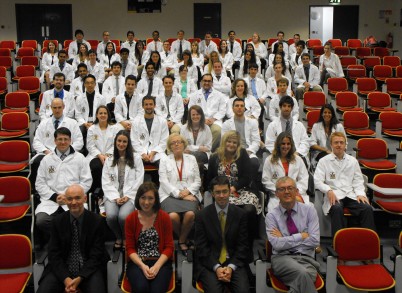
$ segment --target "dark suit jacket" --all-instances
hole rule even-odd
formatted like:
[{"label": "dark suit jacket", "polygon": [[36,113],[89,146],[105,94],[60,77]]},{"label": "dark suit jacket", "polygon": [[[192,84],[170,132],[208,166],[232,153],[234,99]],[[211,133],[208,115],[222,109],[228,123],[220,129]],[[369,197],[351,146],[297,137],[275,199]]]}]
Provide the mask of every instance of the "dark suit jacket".
[{"label": "dark suit jacket", "polygon": [[[196,276],[197,280],[202,269],[207,269],[212,271],[214,266],[219,263],[219,257],[223,242],[219,219],[216,211],[215,204],[211,204],[196,215],[195,224],[196,269]],[[248,256],[249,245],[248,244],[247,219],[245,211],[235,205],[229,204],[225,228],[225,238],[227,250],[230,258],[228,262],[240,267],[247,265],[249,261]]]},{"label": "dark suit jacket", "polygon": [[[79,273],[80,277],[88,278],[95,272],[100,269],[104,269],[109,257],[106,251],[105,246],[104,235],[105,227],[103,219],[97,214],[85,210],[81,230],[80,245],[82,255],[84,259],[84,264]],[[52,225],[52,231],[49,246],[49,262],[45,269],[42,278],[46,276],[51,271],[56,275],[57,279],[63,282],[65,278],[70,277],[67,263],[66,263],[69,256],[71,245],[71,230],[70,213],[67,211],[54,218]]]}]

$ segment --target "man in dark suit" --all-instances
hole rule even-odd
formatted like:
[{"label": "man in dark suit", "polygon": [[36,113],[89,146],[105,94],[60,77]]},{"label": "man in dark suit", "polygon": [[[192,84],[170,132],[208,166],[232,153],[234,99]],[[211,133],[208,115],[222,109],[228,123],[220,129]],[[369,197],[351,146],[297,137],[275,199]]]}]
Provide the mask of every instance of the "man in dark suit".
[{"label": "man in dark suit", "polygon": [[61,292],[75,293],[79,290],[81,292],[94,292],[101,293],[106,292],[103,273],[108,257],[104,244],[104,222],[100,216],[84,209],[84,203],[88,200],[81,185],[75,184],[68,187],[65,193],[66,200],[69,210],[55,217],[52,224],[52,229],[51,238],[49,244],[49,261],[39,282],[38,293]]},{"label": "man in dark suit", "polygon": [[221,176],[214,178],[211,182],[211,187],[212,195],[215,200],[215,204],[210,205],[205,208],[196,216],[195,225],[196,262],[195,273],[195,278],[201,282],[206,293],[224,292],[226,286],[229,286],[231,292],[235,292],[243,293],[249,291],[249,282],[246,267],[248,266],[249,258],[248,236],[247,229],[247,217],[245,212],[240,208],[233,205],[229,204],[230,188],[230,184],[227,176]]}]

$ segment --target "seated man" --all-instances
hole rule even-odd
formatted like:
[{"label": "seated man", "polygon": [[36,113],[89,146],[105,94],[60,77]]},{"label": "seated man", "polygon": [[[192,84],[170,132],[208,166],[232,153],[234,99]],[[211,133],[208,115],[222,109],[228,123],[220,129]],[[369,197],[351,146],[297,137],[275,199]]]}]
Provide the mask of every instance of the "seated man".
[{"label": "seated man", "polygon": [[89,62],[87,63],[88,73],[94,75],[96,79],[99,91],[100,90],[103,83],[105,77],[104,70],[103,66],[97,61],[97,55],[96,51],[90,49],[88,53],[89,57]]},{"label": "seated man", "polygon": [[66,189],[64,197],[69,210],[64,212],[56,217],[53,222],[49,247],[49,261],[45,268],[39,283],[38,293],[45,293],[52,292],[56,293],[69,292],[94,292],[101,293],[106,292],[105,284],[103,274],[108,258],[107,252],[105,250],[105,244],[104,233],[105,229],[103,219],[98,215],[84,209],[84,204],[88,200],[83,187],[78,184],[73,184]]},{"label": "seated man", "polygon": [[[296,53],[298,44],[301,40],[300,38],[300,34],[294,34],[293,41],[294,42],[290,45],[289,46],[289,58],[292,58],[292,55]],[[303,40],[304,45],[302,49],[301,53],[308,53],[308,52],[307,48],[305,48],[305,43]]]},{"label": "seated man", "polygon": [[308,52],[305,52],[306,46],[305,42],[301,40],[296,43],[291,45],[296,45],[295,50],[295,52],[290,55],[290,58],[289,63],[292,70],[293,75],[294,74],[297,67],[303,64],[302,61],[302,57],[301,59],[302,54]]},{"label": "seated man", "polygon": [[155,97],[161,94],[163,94],[164,90],[163,84],[161,79],[156,76],[155,75],[155,67],[153,63],[151,62],[147,62],[145,66],[146,73],[146,77],[141,79],[138,83],[137,88],[137,92],[142,99],[145,96],[151,96]]},{"label": "seated man", "polygon": [[289,292],[301,293],[316,292],[315,283],[319,263],[314,259],[315,249],[319,244],[320,238],[318,216],[314,206],[300,203],[295,199],[298,192],[295,181],[291,178],[287,176],[277,179],[276,186],[276,195],[279,199],[280,203],[272,212],[269,212],[266,218],[266,231],[268,239],[272,247],[272,253],[271,260],[273,273],[286,285],[290,288]]},{"label": "seated man", "polygon": [[165,76],[163,79],[164,93],[156,97],[156,108],[155,110],[156,114],[166,119],[168,128],[171,133],[175,133],[179,134],[180,132],[181,121],[183,117],[184,113],[184,106],[182,97],[175,90],[173,92],[174,78],[170,76]]},{"label": "seated man", "polygon": [[210,56],[210,55],[213,51],[218,52],[218,49],[216,44],[212,40],[212,33],[210,32],[206,32],[204,38],[205,39],[201,41],[199,45],[199,50],[202,55],[203,53],[204,59],[204,64],[207,64],[209,60]]},{"label": "seated man", "polygon": [[[90,43],[85,40],[84,37],[84,33],[81,29],[77,29],[75,32],[74,37],[75,35],[76,40],[75,40],[69,44],[68,51],[68,57],[70,58],[69,61],[71,60],[72,61],[79,53],[79,48],[81,44],[86,44],[87,46],[87,48],[92,48],[91,47]],[[62,51],[59,51],[59,55],[60,53]]]},{"label": "seated man", "polygon": [[232,293],[240,293],[249,292],[249,282],[247,274],[247,267],[249,262],[250,250],[248,246],[247,217],[243,209],[229,203],[230,188],[229,179],[225,176],[215,177],[211,182],[211,192],[215,200],[215,204],[211,204],[196,214],[195,225],[195,236],[196,256],[197,260],[195,270],[195,278],[202,283],[205,292],[224,293],[227,285]]},{"label": "seated man", "polygon": [[[280,108],[279,103],[282,97],[286,96],[288,95],[289,81],[288,79],[283,77],[284,78],[279,79],[277,82],[278,93],[273,95],[271,100],[269,104],[269,118],[272,122],[275,118],[280,116]],[[292,111],[292,116],[293,120],[298,120],[299,118],[299,106],[297,101],[294,97],[290,97],[293,99],[294,105]]]},{"label": "seated man", "polygon": [[78,96],[79,96],[83,95],[85,91],[84,80],[85,78],[88,74],[88,68],[86,64],[85,63],[81,63],[77,66],[77,70],[78,76],[71,83],[69,91],[73,96],[75,101]]},{"label": "seated man", "polygon": [[310,63],[310,55],[307,53],[303,53],[301,56],[302,61],[302,65],[300,65],[296,68],[294,77],[294,81],[296,85],[296,99],[298,100],[302,98],[304,93],[310,91],[322,91],[321,85],[319,87],[320,79],[320,73],[318,67]]},{"label": "seated man", "polygon": [[[134,38],[135,36],[134,31],[129,30],[126,35],[127,36],[127,40],[126,41],[122,43],[121,48],[126,48],[128,49],[130,53],[130,59],[133,59],[131,56],[134,56],[135,50],[135,48],[136,42]],[[130,60],[132,61],[134,60]]]},{"label": "seated man", "polygon": [[274,45],[280,42],[283,46],[283,50],[285,55],[285,60],[288,60],[289,58],[289,47],[287,43],[284,38],[285,35],[283,31],[279,31],[278,30],[277,35],[278,40],[273,43],[272,43],[271,47],[273,51]]},{"label": "seated man", "polygon": [[64,50],[60,50],[58,53],[58,62],[54,63],[50,68],[49,78],[52,80],[55,74],[59,72],[63,73],[65,77],[65,85],[68,85],[67,89],[74,78],[74,71],[73,66],[66,62],[67,54],[68,53]]},{"label": "seated man", "polygon": [[[110,33],[107,31],[103,31],[102,36],[102,41],[98,43],[96,50],[97,54],[97,55],[102,56],[104,53],[106,48],[106,44],[110,41]],[[116,45],[113,42],[114,46]],[[90,46],[89,48],[91,48]]]},{"label": "seated man", "polygon": [[121,62],[122,66],[121,75],[124,77],[131,75],[137,76],[138,74],[137,67],[129,58],[130,51],[126,48],[122,48],[120,51]]},{"label": "seated man", "polygon": [[147,44],[146,49],[149,53],[150,55],[152,51],[164,52],[163,51],[163,44],[160,40],[159,35],[159,31],[155,30],[152,34],[152,38],[153,40]]},{"label": "seated man", "polygon": [[171,52],[176,55],[177,59],[177,62],[181,62],[183,59],[183,52],[186,50],[191,50],[191,46],[190,42],[184,39],[184,34],[186,33],[182,30],[179,30],[177,34],[177,39],[171,43]]},{"label": "seated man", "polygon": [[125,87],[124,85],[125,81],[123,76],[121,76],[121,70],[122,66],[120,62],[114,61],[111,65],[112,71],[112,75],[107,78],[103,84],[102,90],[102,94],[105,99],[106,104],[113,117],[114,110],[115,104],[115,100],[118,95],[124,94]]},{"label": "seated man", "polygon": [[314,182],[315,188],[321,191],[324,195],[323,211],[325,215],[331,215],[331,224],[332,236],[339,230],[348,226],[344,216],[343,207],[348,208],[351,214],[358,217],[360,222],[361,227],[375,230],[375,226],[373,214],[373,210],[365,193],[364,182],[363,176],[358,161],[353,157],[346,153],[346,138],[343,132],[333,132],[330,137],[332,152],[320,160],[315,171],[314,178]]},{"label": "seated man", "polygon": [[37,207],[35,211],[36,219],[36,226],[48,236],[51,230],[52,220],[56,215],[68,209],[66,205],[66,197],[65,192],[68,186],[72,184],[80,184],[84,189],[85,194],[90,189],[92,182],[91,174],[88,162],[83,155],[74,149],[71,145],[71,133],[69,129],[65,127],[61,127],[54,131],[54,141],[56,148],[49,154],[44,157],[40,164],[35,185],[36,189],[39,194],[41,203]]},{"label": "seated man", "polygon": [[165,40],[163,43],[163,50],[160,54],[162,63],[162,66],[166,68],[166,71],[168,75],[174,75],[174,69],[176,66],[177,60],[177,56],[170,51],[171,50],[169,41]]},{"label": "seated man", "polygon": [[232,71],[233,75],[231,76],[235,76],[235,70],[240,68],[240,62],[242,55],[242,51],[243,51],[240,43],[236,41],[236,35],[235,31],[232,30],[228,32],[228,37],[227,44],[229,48],[229,50],[232,54],[234,59],[234,62],[232,67]]},{"label": "seated man", "polygon": [[40,105],[39,116],[41,121],[51,117],[53,113],[52,112],[51,104],[54,98],[59,98],[63,100],[64,106],[64,115],[70,118],[74,118],[75,103],[74,98],[70,92],[64,90],[65,80],[65,75],[60,72],[54,74],[53,79],[54,88],[47,91],[43,93],[42,101]]},{"label": "seated man", "polygon": [[222,63],[221,61],[215,61],[213,65],[213,72],[211,73],[213,77],[213,85],[214,89],[220,92],[228,98],[230,94],[231,90],[231,81],[229,77],[227,77],[223,70]]},{"label": "seated man", "polygon": [[269,124],[266,132],[265,145],[269,152],[272,153],[277,136],[282,132],[286,131],[291,133],[295,144],[297,154],[306,160],[310,147],[310,141],[306,130],[304,126],[300,121],[294,120],[292,116],[292,112],[294,107],[294,100],[289,96],[283,96],[279,102],[280,112],[280,116],[276,118]]}]

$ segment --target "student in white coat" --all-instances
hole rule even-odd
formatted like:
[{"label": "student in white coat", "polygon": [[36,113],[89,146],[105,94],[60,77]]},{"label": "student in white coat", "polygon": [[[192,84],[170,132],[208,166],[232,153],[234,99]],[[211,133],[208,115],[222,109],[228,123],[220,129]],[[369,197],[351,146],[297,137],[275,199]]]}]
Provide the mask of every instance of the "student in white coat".
[{"label": "student in white coat", "polygon": [[219,91],[220,92],[228,98],[230,94],[231,90],[231,81],[230,79],[223,70],[222,62],[220,61],[215,61],[213,65],[213,74],[212,72],[213,80],[213,85],[214,89]]},{"label": "student in white coat", "polygon": [[242,98],[245,102],[245,116],[251,118],[258,119],[260,115],[261,108],[257,100],[254,96],[248,94],[249,91],[247,83],[242,79],[236,79],[232,86],[232,91],[231,96],[227,104],[227,108],[226,115],[227,118],[231,118],[234,116],[233,109],[233,101],[237,98]]},{"label": "student in white coat", "polygon": [[353,157],[346,153],[346,136],[341,132],[335,132],[331,134],[330,140],[332,149],[332,153],[326,156],[319,161],[314,175],[314,182],[315,188],[321,191],[324,195],[323,211],[325,215],[330,214],[332,235],[334,236],[338,230],[347,227],[347,222],[344,216],[343,208],[348,208],[352,215],[358,217],[361,227],[375,230],[373,210],[365,193],[364,182],[363,176],[358,161]]},{"label": "student in white coat", "polygon": [[[161,79],[168,74],[165,67],[163,66],[161,56],[159,52],[157,51],[153,51],[150,53],[150,57],[148,61],[148,62],[153,63],[154,67],[154,75],[159,78]],[[141,78],[145,78],[147,74],[145,70],[144,72],[143,70]]]},{"label": "student in white coat", "polygon": [[328,78],[331,77],[344,77],[344,73],[342,67],[339,57],[334,53],[331,52],[332,48],[331,42],[326,42],[324,45],[324,54],[320,56],[319,62],[320,78],[320,84],[322,87],[324,83],[326,83]]},{"label": "student in white coat", "polygon": [[88,55],[89,50],[91,47],[87,48],[86,44],[80,44],[79,47],[79,54],[74,58],[72,63],[71,65],[73,66],[74,72],[76,72],[79,64],[82,63],[87,63],[89,60],[89,53]]},{"label": "student in white coat", "polygon": [[256,57],[254,50],[251,44],[247,44],[252,47],[250,48],[252,49],[246,49],[244,54],[240,61],[239,69],[238,73],[237,78],[247,78],[249,73],[249,69],[251,64],[257,64],[258,66],[258,75],[260,78],[261,74],[261,63],[260,59]]},{"label": "student in white coat", "polygon": [[183,58],[180,62],[176,63],[175,74],[175,79],[179,79],[179,69],[182,65],[186,66],[188,71],[187,75],[190,80],[191,78],[196,85],[198,81],[198,68],[192,59],[192,55],[190,51],[186,50],[182,53],[182,58]]},{"label": "student in white coat", "polygon": [[226,40],[221,40],[220,45],[218,49],[220,61],[222,62],[223,69],[225,70],[226,74],[229,78],[234,79],[232,74],[232,70],[234,62],[234,58],[232,53],[229,50],[228,45]]},{"label": "student in white coat", "polygon": [[102,173],[102,187],[105,199],[106,222],[116,237],[114,246],[114,250],[122,248],[125,232],[124,227],[126,218],[134,209],[134,202],[138,187],[144,182],[144,168],[140,156],[134,153],[130,138],[130,133],[125,130],[121,130],[115,135],[113,155],[107,158]]},{"label": "student in white coat", "polygon": [[103,83],[105,76],[104,72],[104,68],[102,66],[97,60],[97,55],[96,51],[92,50],[91,50],[88,52],[89,56],[89,62],[87,62],[88,73],[94,75],[97,81],[98,87],[100,90]]},{"label": "student in white coat", "polygon": [[155,98],[151,96],[145,96],[142,100],[142,104],[144,111],[144,116],[137,116],[133,121],[134,127],[131,128],[131,140],[135,152],[140,155],[144,163],[158,165],[161,157],[165,156],[166,145],[169,134],[167,124],[165,119],[155,114]]},{"label": "student in white coat", "polygon": [[104,31],[102,34],[102,41],[98,43],[96,50],[97,53],[100,57],[103,53],[104,54],[106,47],[107,43],[110,42],[110,33],[108,31]]},{"label": "student in white coat", "polygon": [[133,55],[131,55],[131,58],[135,65],[137,66],[138,76],[142,76],[142,72],[146,64],[149,60],[150,58],[150,54],[144,49],[144,45],[142,41],[138,41],[135,45],[135,50]]},{"label": "student in white coat", "polygon": [[266,45],[262,42],[260,37],[259,34],[253,32],[251,44],[253,45],[256,56],[260,59],[261,63],[261,71],[265,69],[267,66],[268,53]]},{"label": "student in white coat", "polygon": [[220,142],[222,121],[225,116],[226,112],[226,106],[228,99],[223,95],[217,91],[212,88],[213,84],[213,80],[212,75],[208,73],[203,75],[201,83],[202,88],[190,96],[189,104],[188,106],[189,108],[194,105],[199,105],[203,109],[206,119],[206,124],[210,127],[213,139],[212,144],[212,152],[219,146]]},{"label": "student in white coat", "polygon": [[145,96],[151,96],[155,97],[163,93],[164,89],[162,81],[159,77],[155,76],[155,65],[151,62],[147,62],[145,66],[146,74],[146,76],[139,81],[137,87],[137,92],[141,98]]},{"label": "student in white coat", "polygon": [[183,124],[186,123],[188,114],[188,110],[189,96],[194,93],[198,90],[197,86],[194,82],[193,79],[188,78],[188,70],[186,66],[182,64],[179,68],[179,78],[174,80],[174,85],[173,90],[179,94],[182,97],[184,106],[184,112],[182,122]]},{"label": "student in white coat", "polygon": [[[280,108],[279,103],[282,97],[287,96],[289,96],[288,91],[289,85],[289,81],[286,77],[282,77],[284,78],[280,78],[277,82],[277,85],[278,93],[274,94],[271,99],[269,103],[269,111],[268,115],[270,120],[273,121],[276,117],[280,117]],[[294,103],[294,105],[292,111],[292,116],[293,120],[298,120],[299,118],[299,108],[298,103],[294,97],[291,97]]]},{"label": "student in white coat", "polygon": [[76,101],[77,97],[82,95],[85,93],[85,89],[84,80],[88,73],[87,65],[84,63],[80,63],[77,67],[77,69],[78,77],[73,80],[70,86],[70,88],[69,92],[70,92]]},{"label": "student in white coat", "polygon": [[177,39],[171,43],[171,52],[176,55],[178,60],[177,61],[179,62],[183,60],[183,56],[182,55],[185,50],[191,51],[191,46],[190,42],[184,39],[184,34],[186,33],[182,30],[179,30],[177,34]]},{"label": "student in white coat", "polygon": [[91,191],[95,190],[98,188],[102,188],[101,180],[103,167],[107,158],[113,155],[114,143],[115,136],[118,131],[124,128],[118,124],[112,124],[110,112],[105,105],[100,105],[96,110],[96,118],[92,126],[88,128],[87,141],[87,146],[88,154],[86,158],[90,166],[93,181]]},{"label": "student in white coat", "polygon": [[85,40],[84,39],[84,34],[82,30],[81,29],[77,29],[74,34],[76,39],[77,40],[75,40],[69,44],[68,49],[68,57],[72,60],[78,55],[79,51],[79,45],[82,43],[86,44],[88,48],[92,48],[91,47],[90,43]]},{"label": "student in white coat", "polygon": [[194,221],[196,212],[202,199],[200,192],[201,182],[197,162],[194,156],[183,153],[187,146],[187,140],[179,134],[175,133],[169,136],[167,144],[169,155],[161,159],[159,169],[160,186],[159,191],[161,204],[161,208],[168,213],[172,221],[174,233],[178,236],[179,249],[183,252],[184,256],[193,245],[187,239],[188,235],[192,228]]},{"label": "student in white coat", "polygon": [[287,43],[284,38],[285,35],[283,31],[278,31],[277,36],[278,40],[274,42],[271,46],[273,49],[277,43],[282,43],[283,47],[283,52],[285,53],[285,57],[287,61],[288,59],[289,49],[289,45]]},{"label": "student in white coat", "polygon": [[165,76],[163,79],[164,93],[156,97],[156,106],[155,110],[156,114],[166,119],[166,122],[170,133],[180,133],[180,127],[184,112],[184,106],[182,98],[178,93],[173,90],[174,78],[170,76]]},{"label": "student in white coat", "polygon": [[105,79],[113,73],[111,73],[112,69],[112,66],[115,61],[120,62],[121,60],[120,55],[116,53],[115,47],[114,43],[109,41],[106,45],[105,50],[103,54],[99,56],[100,62],[103,65],[105,73]]},{"label": "student in white coat", "polygon": [[305,41],[300,41],[297,43],[291,45],[296,45],[295,50],[295,52],[290,55],[290,59],[289,62],[292,72],[292,74],[294,74],[296,69],[299,65],[302,65],[302,60],[301,56],[303,53],[307,53]]},{"label": "student in white coat", "polygon": [[232,30],[228,32],[228,36],[227,45],[229,50],[232,54],[233,55],[234,63],[232,69],[233,75],[231,76],[235,77],[235,70],[240,68],[240,60],[242,56],[243,51],[242,49],[241,42],[236,41],[236,35],[235,31]]},{"label": "student in white coat", "polygon": [[300,41],[304,43],[302,50],[299,55],[301,55],[301,53],[308,53],[308,51],[306,47],[305,46],[305,42],[300,39],[300,34],[294,34],[293,41],[293,42],[289,47],[288,51],[290,60],[289,61],[291,60],[293,54],[295,54],[297,50],[297,47]]},{"label": "student in white coat", "polygon": [[[274,66],[274,70],[275,74],[267,80],[266,93],[266,95],[272,98],[274,95],[278,93],[278,90],[277,83],[279,80],[284,78],[288,80],[288,85],[291,84],[291,80],[290,80],[284,75],[285,71],[282,64],[277,62]],[[292,92],[291,87],[287,86],[287,95],[292,96]]]},{"label": "student in white coat", "polygon": [[146,45],[146,49],[150,55],[152,51],[164,52],[163,51],[163,44],[160,40],[159,35],[159,31],[155,30],[152,34],[152,38],[153,40]]},{"label": "student in white coat", "polygon": [[307,53],[303,53],[301,57],[303,65],[297,67],[295,71],[294,81],[296,88],[296,99],[298,100],[302,98],[304,92],[311,91],[323,91],[319,84],[320,80],[320,76],[319,69],[314,65],[310,63],[310,55]]},{"label": "student in white coat", "polygon": [[126,33],[127,39],[126,41],[122,43],[121,48],[127,48],[130,52],[130,56],[134,56],[136,42],[134,38],[135,36],[134,31],[130,30]]},{"label": "student in white coat", "polygon": [[36,224],[39,229],[49,236],[52,220],[54,216],[68,209],[64,192],[71,184],[80,184],[86,193],[90,189],[92,181],[89,165],[84,156],[71,146],[71,133],[69,129],[65,127],[61,127],[52,133],[54,141],[55,147],[50,154],[46,155],[39,166],[37,179],[35,185],[41,201],[35,210]]},{"label": "student in white coat", "polygon": [[59,72],[63,73],[65,77],[65,85],[69,85],[72,81],[74,78],[74,71],[73,66],[66,62],[67,54],[65,50],[60,50],[58,54],[58,62],[56,62],[52,65],[50,66],[49,77],[50,80],[53,80],[54,75]]},{"label": "student in white coat", "polygon": [[129,59],[129,55],[130,53],[128,49],[126,48],[122,48],[120,51],[121,62],[122,66],[121,75],[124,77],[126,77],[130,75],[138,76],[138,73],[136,65]]},{"label": "student in white coat", "polygon": [[136,90],[136,79],[134,75],[130,75],[125,78],[125,90],[124,94],[118,95],[115,101],[115,109],[114,111],[116,122],[121,124],[123,128],[129,131],[131,130],[131,124],[134,119],[138,116],[144,113],[142,106],[142,101],[138,94]]},{"label": "student in white coat", "polygon": [[63,100],[64,106],[64,112],[63,112],[65,116],[70,118],[74,118],[75,102],[73,97],[71,93],[65,90],[64,91],[65,77],[63,73],[59,72],[53,76],[53,80],[54,88],[43,93],[42,101],[40,105],[39,114],[40,121],[44,120],[51,117],[52,111],[51,104],[54,98],[59,98]]},{"label": "student in white coat", "polygon": [[58,62],[58,48],[56,48],[56,44],[52,41],[49,41],[48,44],[46,52],[44,52],[42,58],[41,62],[41,66],[42,74],[41,72],[40,82],[46,82],[48,89],[50,85],[49,72],[50,74],[50,66]]},{"label": "student in white coat", "polygon": [[215,42],[212,41],[212,33],[210,32],[206,32],[203,40],[200,42],[199,47],[200,53],[203,54],[204,58],[204,64],[208,62],[210,57],[210,54],[215,51],[216,52],[218,52],[218,48]]},{"label": "student in white coat", "polygon": [[282,132],[277,137],[272,154],[266,159],[263,167],[262,182],[263,186],[269,193],[268,212],[271,212],[280,203],[275,193],[276,189],[275,186],[278,179],[284,176],[287,176],[295,180],[298,190],[297,200],[306,204],[310,202],[307,193],[309,175],[303,160],[296,154],[296,150],[292,136],[286,132]]},{"label": "student in white coat", "polygon": [[102,90],[102,94],[105,99],[107,105],[113,117],[115,105],[115,100],[118,95],[124,94],[125,88],[124,83],[125,85],[125,79],[121,75],[121,70],[122,66],[120,62],[116,61],[112,64],[112,75],[106,79],[103,85]]},{"label": "student in white coat", "polygon": [[163,51],[160,53],[162,64],[166,69],[167,74],[172,75],[174,75],[174,70],[176,66],[177,60],[177,55],[173,54],[170,50],[170,45],[169,41],[165,40],[163,43]]},{"label": "student in white coat", "polygon": [[307,160],[307,156],[310,148],[310,141],[305,128],[303,124],[298,121],[293,119],[291,114],[294,106],[294,102],[292,98],[288,96],[283,96],[279,102],[280,110],[280,117],[276,118],[269,124],[266,132],[265,141],[265,145],[268,151],[272,153],[277,136],[281,133],[285,131],[290,132],[294,141],[295,146],[297,154],[303,157]]}]

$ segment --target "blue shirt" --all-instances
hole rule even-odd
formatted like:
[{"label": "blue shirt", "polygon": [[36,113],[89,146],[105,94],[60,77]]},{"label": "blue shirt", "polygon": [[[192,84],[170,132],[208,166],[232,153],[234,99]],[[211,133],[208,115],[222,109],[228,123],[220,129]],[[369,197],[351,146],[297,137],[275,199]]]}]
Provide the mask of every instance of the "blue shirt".
[{"label": "blue shirt", "polygon": [[[299,232],[292,235],[289,234],[286,222],[287,218],[286,210],[280,204],[271,212],[266,216],[266,232],[273,249],[273,254],[282,254],[282,255],[295,253],[299,253],[314,257],[315,249],[319,244],[320,240],[319,222],[316,210],[313,205],[296,202],[292,210],[292,218]],[[270,231],[274,228],[278,229],[281,233],[283,237],[276,237],[270,234]],[[301,232],[306,232],[310,235],[306,239],[302,239]]]},{"label": "blue shirt", "polygon": [[58,93],[58,99],[59,98],[63,100],[64,98],[64,90],[62,89],[61,91],[57,92],[56,89],[54,89],[54,96],[55,98],[57,93]]}]

